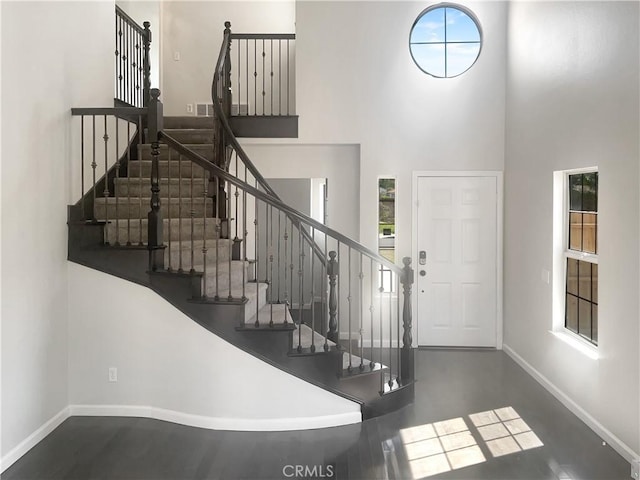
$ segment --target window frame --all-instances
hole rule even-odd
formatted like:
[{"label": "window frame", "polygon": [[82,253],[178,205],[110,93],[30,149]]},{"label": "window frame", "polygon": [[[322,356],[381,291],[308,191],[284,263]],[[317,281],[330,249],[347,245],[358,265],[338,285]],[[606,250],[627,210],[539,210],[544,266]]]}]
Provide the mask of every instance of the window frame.
[{"label": "window frame", "polygon": [[[377,211],[376,234],[377,247],[376,252],[381,255],[380,250],[381,250],[379,233],[380,219],[380,180],[394,180],[394,244],[393,248],[394,252],[394,263],[397,263],[397,248],[398,244],[397,239],[398,230],[397,221],[397,184],[397,177],[390,175],[378,175],[376,183]],[[377,293],[387,293],[398,294],[398,289],[399,280],[394,282],[394,276],[392,270],[380,264],[377,270]],[[387,281],[390,283],[390,289],[384,288]]]},{"label": "window frame", "polygon": [[[420,12],[415,19],[409,31],[409,53],[414,63],[420,71],[434,78],[443,79],[455,78],[462,75],[471,69],[477,62],[482,52],[484,41],[484,35],[482,26],[478,18],[473,11],[466,7],[455,3],[444,2],[429,6]],[[445,76],[440,76],[428,71],[417,61],[412,48],[413,45],[422,43],[411,41],[412,35],[415,28],[418,23],[424,16],[430,12],[441,8],[444,9],[448,8],[460,11],[469,17],[473,22],[478,30],[479,38],[478,42],[456,41],[446,41],[446,30],[447,26],[446,21],[444,26],[445,32],[445,40],[442,42],[433,42],[428,44],[443,44],[445,53]],[[462,43],[478,43],[479,46],[477,55],[472,63],[463,71],[455,75],[447,75],[447,45],[452,44],[460,44]],[[445,19],[446,17],[446,9],[445,11]]]},{"label": "window frame", "polygon": [[[596,253],[585,252],[571,249],[569,245],[570,225],[570,207],[569,176],[578,175],[589,173],[594,173],[598,174],[598,188],[596,193],[596,197],[599,201],[600,185],[598,167],[586,167],[584,168],[574,169],[562,171],[562,252],[561,256],[562,266],[562,320],[560,325],[562,332],[578,340],[584,344],[597,350],[599,343],[598,339],[594,342],[593,338],[574,331],[567,327],[567,294],[574,295],[567,292],[568,276],[568,259],[572,259],[598,265],[599,261],[598,248],[599,250],[599,228],[596,228]],[[590,305],[595,304],[597,309],[599,303],[591,300]],[[598,217],[599,204],[598,200],[596,213]]]}]

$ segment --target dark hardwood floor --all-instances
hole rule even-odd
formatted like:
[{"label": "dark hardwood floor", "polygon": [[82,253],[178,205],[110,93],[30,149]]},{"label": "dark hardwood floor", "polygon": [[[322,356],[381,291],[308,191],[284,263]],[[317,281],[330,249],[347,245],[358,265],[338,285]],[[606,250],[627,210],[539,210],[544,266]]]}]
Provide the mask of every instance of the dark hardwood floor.
[{"label": "dark hardwood floor", "polygon": [[34,479],[247,479],[326,478],[349,479],[414,479],[423,478],[468,480],[563,479],[626,480],[630,478],[630,465],[501,351],[419,350],[416,354],[416,403],[394,413],[350,426],[308,431],[268,432],[211,431],[142,418],[71,417],[32,450],[1,475],[2,480]]}]

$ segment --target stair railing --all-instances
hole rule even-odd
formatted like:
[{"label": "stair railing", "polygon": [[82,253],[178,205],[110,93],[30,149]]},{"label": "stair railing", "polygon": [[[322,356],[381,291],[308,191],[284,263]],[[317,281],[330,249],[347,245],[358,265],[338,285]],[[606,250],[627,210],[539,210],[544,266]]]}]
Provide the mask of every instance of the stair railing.
[{"label": "stair railing", "polygon": [[115,86],[115,99],[128,105],[141,108],[148,105],[150,97],[150,64],[149,55],[151,40],[150,22],[144,21],[142,28],[116,4],[115,9],[115,71],[116,75]]},{"label": "stair railing", "polygon": [[[223,292],[218,285],[222,263],[218,263],[220,234],[213,239],[205,233],[208,225],[203,224],[202,251],[204,257],[202,282],[193,293],[202,301],[215,300],[240,300],[235,296],[239,294],[246,300],[253,288],[257,299],[265,282],[267,286],[267,305],[288,304],[300,320],[307,311],[310,317],[307,322],[299,321],[293,336],[292,354],[306,355],[318,352],[342,351],[346,359],[337,374],[346,375],[373,370],[380,375],[380,394],[385,394],[413,381],[413,368],[411,294],[413,278],[410,257],[403,258],[403,268],[395,265],[368,248],[291,207],[264,190],[256,179],[251,184],[216,166],[208,159],[182,144],[163,131],[158,131],[159,141],[166,145],[168,157],[191,162],[198,172],[199,178],[212,179],[203,182],[203,198],[207,200],[206,185],[214,185],[214,193],[221,182],[227,192],[233,192],[238,208],[228,198],[225,207],[228,216],[232,212],[241,226],[243,251],[241,265],[244,273],[246,259],[253,259],[256,281],[245,283],[245,279],[233,290],[230,276]],[[256,301],[253,327],[278,328],[272,307],[267,318],[259,316],[260,304]],[[378,273],[382,266],[390,271],[395,285],[403,285],[402,293],[383,290]],[[216,254],[215,272],[207,285],[206,256],[211,246]],[[315,260],[314,246],[320,248],[325,261],[324,265]],[[214,215],[219,210],[211,204],[210,208]],[[207,246],[207,238],[216,244]],[[303,231],[309,232],[309,238],[304,238]],[[233,249],[231,242],[224,248]]]},{"label": "stair railing", "polygon": [[[117,107],[113,108],[72,108],[71,115],[80,119],[80,128],[73,133],[78,136],[80,165],[75,173],[74,189],[79,188],[79,200],[72,208],[69,221],[105,223],[105,245],[143,245],[147,243],[146,228],[139,219],[124,210],[133,208],[138,212],[146,208],[140,199],[137,204],[133,199],[131,187],[134,180],[128,178],[127,172],[133,161],[138,159],[138,145],[143,142],[143,131],[147,116],[147,108]],[[146,188],[142,183],[142,172],[140,169],[137,188]]]}]

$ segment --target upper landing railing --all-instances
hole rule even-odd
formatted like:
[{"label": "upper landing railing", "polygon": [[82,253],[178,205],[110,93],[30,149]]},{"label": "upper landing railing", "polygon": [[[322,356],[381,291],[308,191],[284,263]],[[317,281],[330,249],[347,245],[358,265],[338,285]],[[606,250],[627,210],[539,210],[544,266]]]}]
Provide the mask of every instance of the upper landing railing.
[{"label": "upper landing railing", "polygon": [[230,44],[232,48],[228,55],[230,70],[229,84],[233,93],[229,113],[234,116],[286,116],[295,115],[295,34],[246,34],[230,33]]},{"label": "upper landing railing", "polygon": [[116,4],[115,13],[115,99],[130,106],[140,108],[148,106],[150,95],[150,68],[149,53],[151,41],[150,23],[145,21],[142,28]]}]

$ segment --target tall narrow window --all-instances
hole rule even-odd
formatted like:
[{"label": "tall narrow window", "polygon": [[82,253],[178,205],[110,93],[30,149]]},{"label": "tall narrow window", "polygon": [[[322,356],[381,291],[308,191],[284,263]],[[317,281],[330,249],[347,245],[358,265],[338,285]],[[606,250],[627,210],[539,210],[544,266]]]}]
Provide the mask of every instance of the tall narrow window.
[{"label": "tall narrow window", "polygon": [[579,173],[568,173],[566,177],[566,210],[565,223],[567,235],[564,255],[566,259],[565,322],[566,328],[595,345],[598,344],[598,245],[597,237],[598,223],[598,171],[587,171]]},{"label": "tall narrow window", "polygon": [[[396,216],[395,203],[396,191],[395,187],[396,183],[394,178],[380,178],[378,181],[378,250],[379,254],[391,262],[395,263],[396,231]],[[393,276],[390,270],[381,265],[380,270],[380,286],[385,292],[395,291],[396,287],[393,283]]]}]

